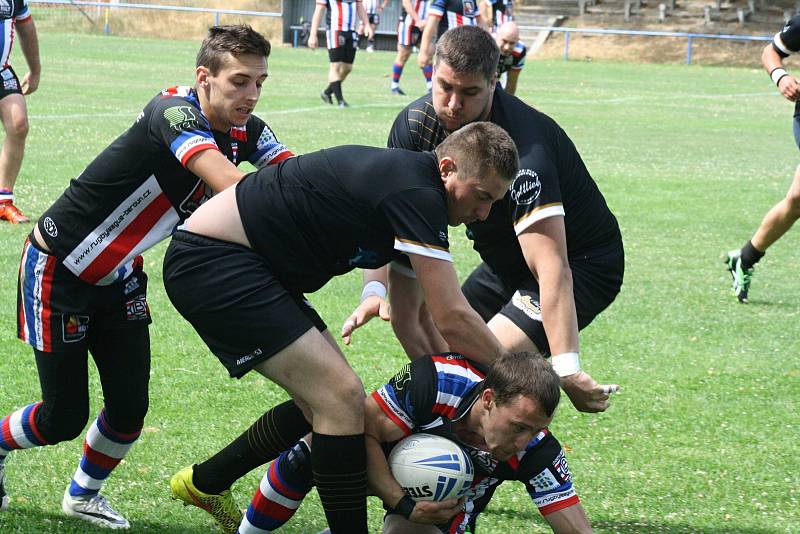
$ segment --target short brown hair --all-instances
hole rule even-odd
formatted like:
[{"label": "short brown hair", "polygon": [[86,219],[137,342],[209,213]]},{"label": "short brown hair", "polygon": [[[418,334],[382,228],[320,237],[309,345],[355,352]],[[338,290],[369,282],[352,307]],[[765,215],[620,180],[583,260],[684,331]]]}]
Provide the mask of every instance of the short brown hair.
[{"label": "short brown hair", "polygon": [[510,181],[514,179],[518,171],[519,161],[516,145],[507,132],[499,126],[490,122],[476,122],[467,125],[450,134],[435,150],[437,159],[448,156],[453,158],[458,166],[465,171],[458,175],[465,177],[472,174],[482,177],[493,171],[506,181]]},{"label": "short brown hair", "polygon": [[271,46],[268,40],[248,25],[230,25],[226,26],[216,26],[209,28],[209,33],[205,38],[197,55],[196,62],[197,67],[203,66],[208,68],[213,76],[221,68],[227,52],[236,57],[243,55],[251,54],[268,58],[271,51]]},{"label": "short brown hair", "polygon": [[501,405],[511,402],[521,395],[535,401],[544,411],[547,417],[552,416],[560,400],[560,380],[549,361],[540,356],[526,352],[504,354],[492,364],[484,380],[484,389],[489,388],[493,391],[496,404]]},{"label": "short brown hair", "polygon": [[435,50],[434,66],[438,67],[441,60],[458,74],[465,75],[481,73],[488,82],[496,73],[500,55],[500,50],[493,37],[488,32],[477,26],[457,26],[446,31],[437,42]]}]

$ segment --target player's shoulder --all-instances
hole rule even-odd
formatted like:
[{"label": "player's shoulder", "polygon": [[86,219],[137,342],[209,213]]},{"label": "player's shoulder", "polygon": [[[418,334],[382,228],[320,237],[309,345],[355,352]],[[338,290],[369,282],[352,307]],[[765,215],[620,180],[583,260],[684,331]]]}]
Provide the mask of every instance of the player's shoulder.
[{"label": "player's shoulder", "polygon": [[512,55],[519,57],[525,56],[527,52],[527,48],[526,44],[522,41],[521,40],[516,43],[514,50],[512,51]]},{"label": "player's shoulder", "polygon": [[163,90],[153,97],[147,106],[155,118],[165,120],[174,129],[179,130],[208,128],[208,122],[203,114],[198,100],[192,88],[185,86],[175,86]]}]

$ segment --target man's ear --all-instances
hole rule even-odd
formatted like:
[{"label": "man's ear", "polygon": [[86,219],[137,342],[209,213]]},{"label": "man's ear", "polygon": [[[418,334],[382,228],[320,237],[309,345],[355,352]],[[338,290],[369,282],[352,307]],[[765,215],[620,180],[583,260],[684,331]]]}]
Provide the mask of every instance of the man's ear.
[{"label": "man's ear", "polygon": [[451,173],[457,172],[457,165],[455,161],[452,157],[448,156],[443,156],[439,161],[439,170],[443,180]]},{"label": "man's ear", "polygon": [[198,88],[206,89],[209,83],[208,79],[210,76],[210,72],[208,68],[203,66],[198,66],[196,69],[196,83]]},{"label": "man's ear", "polygon": [[489,410],[495,401],[494,391],[490,388],[485,388],[481,393],[481,397],[480,399],[483,404],[484,409]]}]

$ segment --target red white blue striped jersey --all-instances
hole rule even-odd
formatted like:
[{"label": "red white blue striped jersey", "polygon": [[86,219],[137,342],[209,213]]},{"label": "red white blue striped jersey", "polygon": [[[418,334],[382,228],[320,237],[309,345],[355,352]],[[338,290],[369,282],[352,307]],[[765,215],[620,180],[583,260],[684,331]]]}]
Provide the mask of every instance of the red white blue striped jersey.
[{"label": "red white blue striped jersey", "polygon": [[518,41],[511,54],[507,56],[501,55],[498,64],[498,75],[502,74],[511,70],[520,70],[524,67],[527,51],[527,47],[522,41]]},{"label": "red white blue striped jersey", "polygon": [[4,69],[9,63],[15,32],[15,23],[24,23],[32,20],[30,11],[25,0],[0,0],[0,40],[0,63]]},{"label": "red white blue striped jersey", "polygon": [[38,222],[39,229],[51,252],[74,274],[90,284],[107,285],[124,278],[131,272],[134,258],[152,246],[171,235],[176,227],[214,192],[199,178],[185,167],[192,156],[204,150],[219,150],[235,164],[245,159],[258,167],[279,162],[293,155],[275,136],[271,129],[261,120],[252,115],[245,126],[224,132],[213,131],[202,111],[194,89],[190,87],[172,87],[161,92],[150,101],[130,128],[101,152],[43,215]]},{"label": "red white blue striped jersey", "polygon": [[440,36],[450,28],[465,25],[477,25],[480,14],[477,4],[477,0],[431,0],[428,9],[428,15],[440,18],[437,35]]},{"label": "red white blue striped jersey", "polygon": [[485,0],[483,1],[491,7],[492,17],[492,24],[493,28],[498,28],[506,22],[514,20],[511,14],[513,4],[513,0]]},{"label": "red white blue striped jersey", "polygon": [[357,5],[362,0],[316,0],[316,4],[325,6],[327,7],[326,22],[328,30],[337,32],[344,31],[356,31],[358,23]]},{"label": "red white blue striped jersey", "polygon": [[364,6],[367,14],[369,15],[378,13],[379,4],[379,0],[363,0]]},{"label": "red white blue striped jersey", "polygon": [[448,353],[420,358],[407,365],[385,385],[371,394],[386,416],[408,435],[418,432],[437,434],[459,443],[472,458],[476,474],[471,491],[465,498],[464,508],[449,524],[439,526],[443,532],[463,533],[468,525],[487,505],[497,486],[508,479],[523,482],[536,507],[544,515],[580,503],[573,486],[569,467],[560,444],[547,429],[543,430],[528,443],[525,449],[507,461],[499,462],[491,458],[490,454],[462,442],[451,430],[451,423],[465,416],[479,397],[485,372],[484,368],[459,354]]},{"label": "red white blue striped jersey", "polygon": [[[429,2],[428,0],[412,0],[412,4],[415,10],[420,18],[420,20],[424,22],[427,18]],[[413,20],[404,8],[401,8],[401,12],[399,20],[404,21],[413,25]]]}]

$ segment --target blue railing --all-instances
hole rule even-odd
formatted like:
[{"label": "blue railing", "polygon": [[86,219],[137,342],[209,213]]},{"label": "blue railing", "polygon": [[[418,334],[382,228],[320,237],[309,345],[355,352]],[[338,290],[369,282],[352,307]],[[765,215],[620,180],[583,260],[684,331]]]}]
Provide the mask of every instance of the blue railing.
[{"label": "blue railing", "polygon": [[667,32],[651,31],[584,28],[550,27],[542,26],[520,26],[520,29],[525,30],[560,32],[564,33],[564,47],[563,58],[566,62],[569,58],[569,38],[571,33],[597,34],[616,35],[645,36],[687,38],[686,64],[692,64],[692,52],[693,40],[697,38],[743,41],[772,41],[773,36],[756,36],[721,34],[713,34],[678,32]]}]

